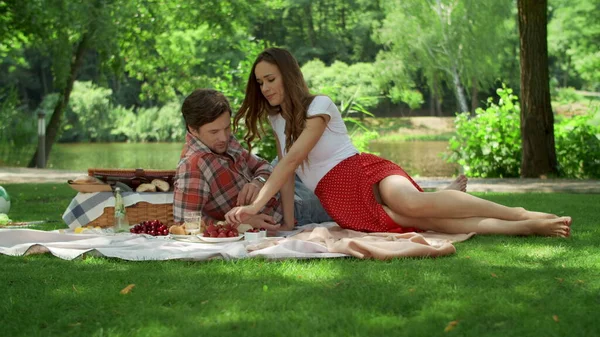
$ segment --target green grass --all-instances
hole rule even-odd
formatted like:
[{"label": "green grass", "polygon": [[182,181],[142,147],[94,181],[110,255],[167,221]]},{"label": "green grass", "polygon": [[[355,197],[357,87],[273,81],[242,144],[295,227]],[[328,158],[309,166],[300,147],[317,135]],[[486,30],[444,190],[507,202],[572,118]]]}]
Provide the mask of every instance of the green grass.
[{"label": "green grass", "polygon": [[[598,321],[600,304],[600,208],[600,195],[554,194],[479,194],[487,199],[512,205],[573,216],[573,238],[567,239],[479,236],[457,245],[456,255],[433,259],[397,259],[385,262],[350,258],[346,259],[266,261],[258,259],[234,261],[187,262],[183,261],[151,262],[132,262],[94,257],[65,261],[48,255],[20,257],[0,256],[2,271],[0,278],[0,323],[2,336],[193,336],[211,335],[228,336],[374,336],[395,335],[424,336],[600,336]],[[66,184],[3,185],[12,196],[13,208],[9,216],[16,221],[41,220],[57,221],[75,193]],[[118,292],[129,284],[137,285],[127,296]],[[448,333],[443,332],[447,325],[456,319],[459,323]],[[44,229],[58,228],[58,224],[49,224]]]}]

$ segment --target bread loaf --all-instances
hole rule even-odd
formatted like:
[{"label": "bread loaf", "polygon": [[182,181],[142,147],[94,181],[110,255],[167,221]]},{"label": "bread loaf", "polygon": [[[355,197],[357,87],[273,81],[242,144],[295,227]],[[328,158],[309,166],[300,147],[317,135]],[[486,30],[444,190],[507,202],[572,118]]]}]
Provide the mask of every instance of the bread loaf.
[{"label": "bread loaf", "polygon": [[169,228],[169,232],[172,234],[177,235],[187,235],[185,225],[174,225]]},{"label": "bread loaf", "polygon": [[159,179],[156,179],[152,180],[151,184],[156,186],[156,188],[160,191],[165,192],[169,191],[170,187],[169,183],[163,180]]},{"label": "bread loaf", "polygon": [[101,185],[106,183],[93,176],[85,175],[81,175],[76,178],[76,179],[69,181],[72,184],[97,184]]},{"label": "bread loaf", "polygon": [[156,186],[152,184],[149,184],[145,183],[147,184],[143,184],[139,185],[136,189],[136,192],[156,192]]}]

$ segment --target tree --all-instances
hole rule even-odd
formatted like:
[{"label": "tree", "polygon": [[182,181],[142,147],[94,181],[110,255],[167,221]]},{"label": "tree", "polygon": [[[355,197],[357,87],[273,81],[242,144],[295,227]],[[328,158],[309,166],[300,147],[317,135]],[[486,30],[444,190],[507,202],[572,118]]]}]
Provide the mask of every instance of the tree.
[{"label": "tree", "polygon": [[510,3],[505,1],[451,0],[398,0],[387,2],[385,10],[387,15],[375,38],[389,49],[379,54],[377,59],[394,59],[404,64],[405,74],[388,74],[399,79],[407,75],[418,76],[419,72],[423,73],[432,92],[439,92],[443,82],[448,83],[454,90],[460,111],[470,111],[465,92],[466,88],[471,87],[476,95],[478,86],[491,84],[498,76],[499,63],[498,59],[507,37],[504,23],[510,14]]},{"label": "tree", "polygon": [[600,21],[597,16],[600,11],[600,1],[594,0],[550,0],[551,17],[548,26],[548,40],[550,57],[556,59],[560,82],[563,87],[569,86],[572,78],[580,78],[584,80],[583,87],[588,90],[600,90],[600,84],[600,37]]},{"label": "tree", "polygon": [[558,169],[555,146],[554,129],[554,118],[551,106],[549,84],[547,33],[547,0],[518,0],[518,8],[520,47],[521,90],[521,134],[523,150],[522,152],[521,177],[538,177],[550,174],[554,175],[558,174]]},{"label": "tree", "polygon": [[[9,27],[0,29],[0,56],[6,55],[2,46],[5,42],[11,42],[18,38],[21,43],[28,43],[23,48],[31,48],[48,56],[52,67],[53,87],[59,95],[46,129],[46,161],[54,143],[58,139],[62,120],[75,82],[88,55],[97,71],[123,76],[126,72],[145,83],[142,88],[149,101],[170,99],[183,90],[187,91],[198,85],[206,85],[215,72],[205,71],[194,77],[195,71],[207,63],[203,56],[208,48],[215,47],[225,52],[212,57],[226,57],[231,47],[231,40],[219,40],[218,37],[234,30],[236,22],[234,13],[241,12],[250,5],[246,2],[199,2],[191,0],[175,2],[132,0],[34,0],[0,2],[0,23],[6,23]],[[37,150],[28,165],[35,166]],[[202,39],[212,41],[212,44],[197,42]]]},{"label": "tree", "polygon": [[273,0],[254,3],[250,20],[254,23],[251,31],[257,38],[290,49],[301,65],[316,58],[329,65],[336,61],[348,63],[373,61],[381,47],[371,37],[374,27],[383,17],[383,12],[380,5],[380,0]]}]

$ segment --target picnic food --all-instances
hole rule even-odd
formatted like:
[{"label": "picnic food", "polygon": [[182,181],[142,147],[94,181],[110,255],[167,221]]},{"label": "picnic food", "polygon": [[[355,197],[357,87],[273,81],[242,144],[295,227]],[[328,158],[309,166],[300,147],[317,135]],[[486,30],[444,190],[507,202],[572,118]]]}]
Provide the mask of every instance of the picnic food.
[{"label": "picnic food", "polygon": [[156,192],[156,185],[152,184],[144,183],[146,184],[141,184],[136,188],[136,192]]},{"label": "picnic food", "polygon": [[243,233],[247,231],[252,230],[253,228],[251,225],[247,224],[240,224],[237,228],[237,229],[239,233]]},{"label": "picnic food", "polygon": [[164,192],[168,192],[170,188],[170,187],[169,183],[163,180],[159,179],[155,179],[151,181],[152,186],[153,185],[155,185],[158,190]]},{"label": "picnic food", "polygon": [[185,225],[174,225],[169,228],[169,232],[172,234],[177,235],[186,235],[187,233]]},{"label": "picnic food", "polygon": [[261,229],[255,228],[253,228],[249,230],[246,232],[254,233],[263,232],[261,231],[266,231],[266,229],[264,228],[259,228]]},{"label": "picnic food", "polygon": [[156,219],[154,220],[144,221],[130,229],[130,232],[136,234],[148,234],[154,236],[165,236],[169,234],[169,230],[160,220]]},{"label": "picnic food", "polygon": [[82,175],[69,182],[72,184],[101,184],[99,185],[106,184],[103,182],[99,179],[93,176],[86,175]]},{"label": "picnic food", "polygon": [[230,224],[225,224],[221,221],[220,223],[208,225],[203,233],[203,237],[221,238],[232,237],[237,237],[239,234],[238,230]]}]

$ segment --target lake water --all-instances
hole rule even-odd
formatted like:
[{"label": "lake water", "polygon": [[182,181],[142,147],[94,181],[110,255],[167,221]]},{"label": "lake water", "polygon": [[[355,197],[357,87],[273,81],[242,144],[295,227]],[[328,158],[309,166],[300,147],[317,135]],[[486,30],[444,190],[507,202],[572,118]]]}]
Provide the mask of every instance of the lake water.
[{"label": "lake water", "polygon": [[[135,168],[158,169],[174,169],[177,165],[182,147],[181,143],[99,143],[79,144],[56,144],[53,148],[48,164],[48,168],[86,171],[89,167],[104,168]],[[408,142],[378,142],[370,145],[370,150],[377,152],[383,157],[401,165],[408,173],[414,176],[452,176],[458,172],[458,166],[446,163],[439,154],[446,151],[447,141],[410,141]]]}]

